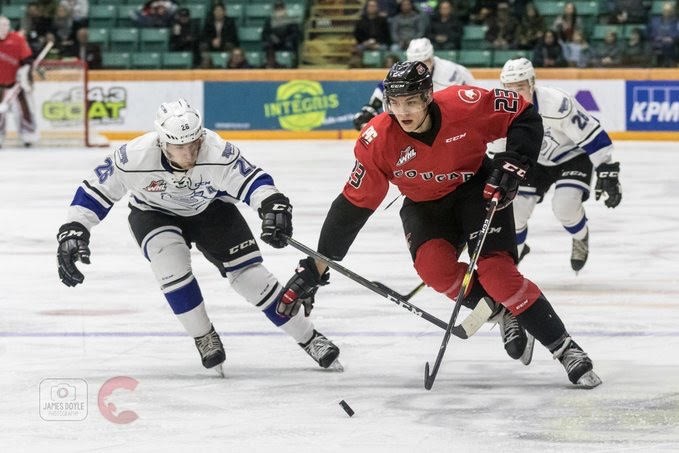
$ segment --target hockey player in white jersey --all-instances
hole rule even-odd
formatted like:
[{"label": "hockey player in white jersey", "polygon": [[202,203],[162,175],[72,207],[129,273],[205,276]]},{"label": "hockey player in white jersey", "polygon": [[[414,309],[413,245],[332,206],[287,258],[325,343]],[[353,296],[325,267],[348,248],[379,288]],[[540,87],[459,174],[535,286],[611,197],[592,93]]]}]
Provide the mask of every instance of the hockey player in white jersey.
[{"label": "hockey player in white jersey", "polygon": [[525,58],[507,60],[501,72],[500,80],[504,88],[515,91],[536,106],[543,120],[544,136],[537,166],[533,167],[519,189],[519,194],[513,202],[518,249],[521,260],[530,250],[526,242],[528,230],[528,221],[536,204],[540,203],[551,186],[555,186],[552,204],[553,213],[572,237],[571,267],[576,273],[584,267],[589,253],[589,231],[583,202],[589,198],[593,168],[596,172],[595,199],[599,200],[603,196],[606,207],[615,208],[621,202],[622,192],[618,177],[620,169],[619,162],[612,162],[613,145],[610,138],[597,119],[589,114],[572,95],[556,88],[535,85],[535,73],[532,63]]},{"label": "hockey player in white jersey", "polygon": [[76,260],[88,265],[90,261],[89,239],[92,228],[104,219],[114,204],[129,192],[129,226],[143,254],[149,262],[165,298],[188,334],[194,338],[204,366],[221,371],[225,356],[224,347],[207,314],[200,288],[191,270],[190,247],[192,242],[230,283],[235,291],[253,305],[262,310],[268,319],[288,334],[323,368],[339,368],[339,348],[316,330],[308,317],[313,299],[305,305],[305,312],[289,317],[279,315],[275,310],[283,287],[263,264],[262,255],[250,229],[234,203],[242,201],[258,212],[262,222],[261,240],[276,248],[287,246],[286,236],[292,235],[292,207],[287,197],[278,191],[271,176],[247,160],[236,146],[222,139],[214,132],[203,127],[200,113],[184,100],[180,100],[163,104],[158,108],[154,132],[149,132],[117,148],[78,188],[68,211],[66,223],[59,228],[57,257],[60,280],[69,288],[83,282],[84,276],[75,265]]},{"label": "hockey player in white jersey", "polygon": [[[410,41],[409,45],[406,51],[406,56],[408,61],[422,61],[427,65],[432,75],[433,89],[435,92],[453,85],[470,85],[474,83],[475,79],[469,70],[465,67],[451,61],[440,58],[434,55],[434,49],[431,41],[427,38],[418,38]],[[356,130],[361,130],[365,124],[382,111],[383,97],[383,82],[379,82],[372,94],[368,104],[362,107],[361,111],[355,114],[353,120]]]}]

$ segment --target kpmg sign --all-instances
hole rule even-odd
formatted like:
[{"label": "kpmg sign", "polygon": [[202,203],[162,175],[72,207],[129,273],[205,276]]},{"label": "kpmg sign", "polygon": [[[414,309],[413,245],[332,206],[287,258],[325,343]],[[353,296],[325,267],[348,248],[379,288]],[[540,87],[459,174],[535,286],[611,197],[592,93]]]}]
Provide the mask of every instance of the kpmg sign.
[{"label": "kpmg sign", "polygon": [[626,129],[632,131],[679,131],[679,81],[670,80],[666,81],[626,81]]}]

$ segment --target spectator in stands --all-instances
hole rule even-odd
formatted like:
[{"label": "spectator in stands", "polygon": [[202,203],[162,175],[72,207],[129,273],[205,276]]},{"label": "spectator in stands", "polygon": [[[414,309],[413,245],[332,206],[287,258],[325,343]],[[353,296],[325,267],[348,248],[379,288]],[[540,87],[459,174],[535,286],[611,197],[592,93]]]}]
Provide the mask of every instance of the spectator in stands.
[{"label": "spectator in stands", "polygon": [[238,35],[238,31],[236,23],[234,19],[226,15],[226,9],[223,3],[214,3],[211,14],[206,21],[203,32],[202,40],[207,51],[230,51],[234,48],[240,46]]},{"label": "spectator in stands", "polygon": [[59,4],[56,9],[52,28],[55,38],[55,48],[56,46],[61,53],[67,48],[73,45],[74,41],[74,35],[73,20],[70,11],[67,6],[63,4]]},{"label": "spectator in stands", "polygon": [[390,18],[394,16],[398,13],[398,4],[397,0],[378,0],[378,7],[380,16],[387,18]]},{"label": "spectator in stands", "polygon": [[428,25],[428,18],[415,9],[411,0],[401,0],[399,7],[399,13],[392,17],[390,23],[390,30],[392,43],[391,48],[391,52],[398,52],[405,51],[408,45],[412,39],[425,37],[426,29]]},{"label": "spectator in stands", "polygon": [[605,40],[598,45],[593,53],[591,64],[592,67],[617,67],[621,66],[622,60],[622,46],[619,44],[617,31],[613,30],[608,30],[605,35],[604,39]]},{"label": "spectator in stands", "polygon": [[497,2],[495,1],[477,0],[474,7],[471,11],[469,17],[469,24],[478,25],[488,25],[494,16],[497,4]]},{"label": "spectator in stands", "polygon": [[33,56],[37,56],[47,41],[47,34],[52,32],[52,18],[43,15],[40,5],[36,1],[32,1],[27,4],[24,16],[21,20],[20,31],[25,37],[33,53]]},{"label": "spectator in stands", "polygon": [[71,57],[76,58],[86,63],[89,69],[102,69],[102,57],[100,45],[96,43],[90,43],[88,39],[88,27],[81,27],[76,32],[75,36],[76,38],[74,43],[69,47],[64,50],[64,57]]},{"label": "spectator in stands", "polygon": [[395,64],[399,62],[400,62],[400,57],[392,53],[390,53],[385,56],[383,64],[384,69],[385,68],[390,68]]},{"label": "spectator in stands", "polygon": [[55,16],[56,10],[58,4],[58,0],[37,0],[39,7],[41,12],[44,17],[52,18]]},{"label": "spectator in stands", "polygon": [[429,27],[426,35],[432,43],[435,50],[455,50],[460,49],[463,30],[463,26],[455,14],[455,10],[453,4],[450,0],[441,0],[435,13],[431,19]]},{"label": "spectator in stands", "polygon": [[364,50],[386,50],[390,43],[389,25],[386,17],[380,15],[378,1],[376,0],[367,0],[360,18],[355,25],[353,35],[357,42],[357,50],[360,56]]},{"label": "spectator in stands", "polygon": [[585,37],[584,33],[578,29],[573,32],[572,41],[560,43],[562,47],[564,56],[568,66],[571,67],[584,68],[588,66],[591,59],[591,48]]},{"label": "spectator in stands", "polygon": [[199,35],[199,31],[196,24],[192,20],[189,9],[184,7],[177,10],[171,30],[169,42],[169,47],[170,51],[182,51],[191,52],[193,56],[193,67],[198,66],[200,62]]},{"label": "spectator in stands", "polygon": [[576,29],[582,31],[584,30],[584,27],[582,18],[578,16],[576,7],[573,2],[569,2],[564,5],[563,13],[557,17],[553,23],[552,28],[556,33],[558,41],[563,42],[568,42],[572,40],[573,34]]},{"label": "spectator in stands", "polygon": [[622,65],[628,67],[649,67],[652,61],[650,47],[646,39],[642,28],[635,28],[630,32],[623,51]]},{"label": "spectator in stands", "polygon": [[663,67],[675,67],[677,64],[677,47],[679,39],[679,24],[675,12],[675,7],[672,2],[668,1],[663,4],[661,16],[653,16],[649,25],[649,37],[654,52],[657,56],[658,60],[658,66]]},{"label": "spectator in stands", "polygon": [[148,0],[140,10],[134,12],[133,20],[139,27],[156,28],[161,28],[170,27],[172,24],[174,19],[174,15],[177,9],[177,4],[171,0]]},{"label": "spectator in stands", "polygon": [[89,0],[61,0],[59,4],[66,6],[69,10],[71,12],[71,16],[73,20],[75,30],[83,26],[87,26],[88,19],[89,5]]},{"label": "spectator in stands", "polygon": [[534,66],[539,67],[565,67],[566,63],[561,46],[557,41],[555,32],[551,30],[547,30],[544,35],[542,40],[538,44],[533,53],[533,57],[532,61]]},{"label": "spectator in stands", "polygon": [[543,36],[546,29],[543,16],[538,11],[533,2],[527,2],[525,6],[524,12],[522,13],[516,30],[515,47],[519,49],[528,50],[534,49]]},{"label": "spectator in stands", "polygon": [[232,50],[229,58],[226,64],[226,69],[251,69],[252,67],[247,60],[245,56],[244,52],[241,48],[237,47]]},{"label": "spectator in stands", "polygon": [[609,21],[610,24],[644,24],[648,23],[648,12],[651,5],[651,1],[637,0],[615,0],[611,6],[613,6],[610,16]]},{"label": "spectator in stands", "polygon": [[[295,62],[300,38],[300,29],[296,20],[288,15],[287,8],[283,0],[277,0],[275,1],[271,17],[267,18],[265,22],[262,35],[263,47],[266,54],[266,67],[271,68],[278,67],[275,58],[276,51],[286,51],[293,52]],[[293,67],[297,65],[293,63]]]},{"label": "spectator in stands", "polygon": [[471,0],[454,0],[453,2],[454,10],[453,14],[458,20],[462,25],[469,23],[469,19],[471,11]]},{"label": "spectator in stands", "polygon": [[486,32],[485,39],[493,49],[508,49],[513,47],[515,39],[516,30],[518,23],[515,17],[511,14],[508,3],[504,2],[498,2],[495,16],[491,19],[490,24]]}]

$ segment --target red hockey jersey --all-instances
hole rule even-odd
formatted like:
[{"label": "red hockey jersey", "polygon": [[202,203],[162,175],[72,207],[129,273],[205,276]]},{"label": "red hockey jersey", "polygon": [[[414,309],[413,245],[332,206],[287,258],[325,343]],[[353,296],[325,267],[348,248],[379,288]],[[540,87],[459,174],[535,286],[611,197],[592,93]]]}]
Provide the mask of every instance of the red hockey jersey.
[{"label": "red hockey jersey", "polygon": [[16,32],[10,32],[4,40],[0,40],[0,86],[7,87],[13,85],[16,81],[16,73],[20,65],[21,61],[31,56],[32,52],[24,37],[20,34]]},{"label": "red hockey jersey", "polygon": [[531,105],[514,92],[500,89],[489,91],[478,87],[452,86],[444,90],[434,93],[434,100],[441,110],[441,127],[432,145],[428,145],[410,136],[402,130],[396,119],[385,113],[374,118],[364,127],[354,149],[356,163],[351,175],[343,190],[344,196],[356,206],[375,210],[387,194],[389,182],[395,184],[404,195],[416,202],[438,199],[453,191],[477,172],[484,159],[487,143],[506,136],[512,121]]}]

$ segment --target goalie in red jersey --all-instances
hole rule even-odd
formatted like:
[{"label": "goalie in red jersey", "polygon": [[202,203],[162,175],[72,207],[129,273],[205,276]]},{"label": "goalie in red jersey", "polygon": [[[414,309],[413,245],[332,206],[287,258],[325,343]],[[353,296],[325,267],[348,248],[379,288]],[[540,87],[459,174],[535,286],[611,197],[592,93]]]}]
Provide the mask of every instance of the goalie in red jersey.
[{"label": "goalie in red jersey", "polygon": [[38,137],[35,114],[33,106],[31,73],[33,60],[32,52],[24,36],[17,32],[12,31],[10,22],[5,16],[0,16],[0,147],[4,140],[8,111],[13,111],[16,119],[17,128],[21,140],[26,147],[30,146],[37,141]]},{"label": "goalie in red jersey", "polygon": [[[451,298],[457,297],[468,264],[459,262],[458,246],[465,243],[473,251],[479,230],[486,214],[487,203],[496,193],[500,194],[499,208],[491,224],[465,304],[473,304],[482,297],[490,297],[504,308],[499,319],[507,352],[514,358],[519,358],[527,341],[526,331],[545,346],[563,364],[572,383],[589,388],[599,385],[601,381],[594,371],[592,361],[577,343],[572,340],[563,323],[539,288],[518,271],[512,208],[505,209],[516,196],[520,182],[537,159],[543,136],[542,120],[533,106],[514,92],[502,89],[487,90],[469,86],[455,86],[433,93],[431,75],[423,62],[404,62],[393,65],[385,80],[385,112],[372,119],[363,130],[355,146],[356,164],[343,190],[332,204],[321,231],[318,252],[334,260],[341,260],[365,223],[386,196],[390,182],[398,187],[405,198],[400,212],[406,240],[417,273],[428,286]],[[279,313],[293,315],[303,306],[310,311],[318,287],[328,282],[326,264],[307,258],[302,260],[289,282],[278,306]],[[492,160],[485,155],[487,143],[503,137],[507,138],[506,152],[498,155]]]}]

